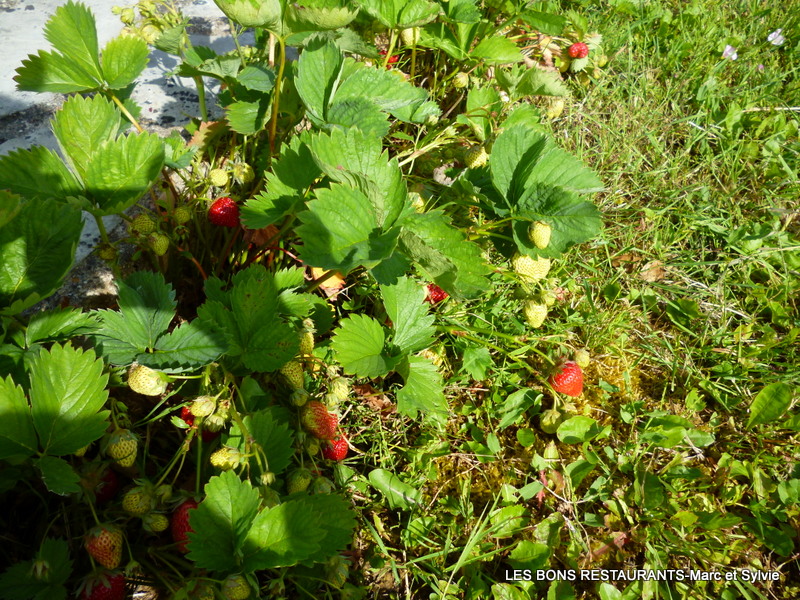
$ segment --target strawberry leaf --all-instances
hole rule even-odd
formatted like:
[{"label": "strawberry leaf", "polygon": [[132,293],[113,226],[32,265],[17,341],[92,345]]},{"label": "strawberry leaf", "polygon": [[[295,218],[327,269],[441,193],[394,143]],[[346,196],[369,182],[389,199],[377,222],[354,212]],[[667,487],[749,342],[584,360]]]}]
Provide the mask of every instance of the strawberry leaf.
[{"label": "strawberry leaf", "polygon": [[365,315],[354,314],[342,320],[334,335],[331,346],[346,373],[356,375],[360,377],[376,377],[385,375],[394,369],[396,360],[384,353],[386,330],[374,319]]},{"label": "strawberry leaf", "polygon": [[248,534],[243,548],[244,560],[242,570],[246,572],[294,565],[315,555],[321,550],[326,531],[321,524],[324,516],[316,511],[317,505],[301,498],[288,501],[261,512],[256,518]]},{"label": "strawberry leaf", "polygon": [[29,406],[22,388],[16,385],[9,375],[6,379],[0,378],[0,460],[12,457],[26,457],[31,456],[38,450],[38,443]]},{"label": "strawberry leaf", "polygon": [[106,143],[94,154],[87,166],[84,181],[87,196],[94,205],[88,209],[95,217],[118,213],[130,207],[143,195],[158,176],[164,162],[164,146],[160,138],[154,134],[143,133],[128,135]]},{"label": "strawberry leaf", "polygon": [[30,373],[30,393],[31,413],[43,450],[54,456],[70,454],[98,439],[102,436],[107,426],[108,411],[101,410],[108,397],[107,389],[108,375],[103,373],[104,365],[102,360],[97,359],[93,351],[85,351],[56,344],[49,350],[43,350],[31,360]]},{"label": "strawberry leaf", "polygon": [[485,275],[489,273],[489,269],[483,259],[480,247],[467,241],[462,233],[450,225],[450,220],[439,210],[419,214],[414,212],[405,222],[399,245],[422,269],[432,281],[456,298],[473,297],[489,288]]},{"label": "strawberry leaf", "polygon": [[303,223],[296,230],[305,240],[300,252],[304,262],[312,266],[335,270],[346,273],[359,266],[373,267],[392,254],[400,230],[396,227],[385,232],[380,229],[373,205],[364,193],[341,184],[335,184],[330,187],[317,190],[315,199],[308,203],[308,209],[297,216]]},{"label": "strawberry leaf", "polygon": [[207,322],[196,319],[190,322],[183,323],[172,331],[160,337],[153,348],[152,353],[141,354],[136,357],[138,362],[149,367],[170,373],[177,373],[195,369],[199,366],[211,363],[227,350],[227,342],[224,332],[219,325],[212,326]]},{"label": "strawberry leaf", "polygon": [[326,42],[317,46],[307,47],[300,56],[297,63],[297,73],[294,83],[306,109],[306,114],[315,125],[320,126],[326,122],[328,108],[337,87],[341,73],[343,62],[342,52],[331,42]]},{"label": "strawberry leaf", "polygon": [[251,527],[258,513],[259,501],[259,494],[248,482],[242,481],[233,471],[225,471],[221,475],[212,477],[204,488],[206,497],[197,507],[189,513],[189,521],[193,532],[189,533],[188,558],[194,561],[199,568],[204,568],[217,572],[233,572],[241,566],[241,553]]},{"label": "strawberry leaf", "polygon": [[22,206],[22,198],[18,195],[5,190],[0,190],[0,227],[2,227],[12,220],[19,212]]},{"label": "strawberry leaf", "polygon": [[[69,558],[69,548],[66,541],[59,539],[45,538],[34,560],[18,562],[7,569],[0,577],[0,597],[10,600],[64,600],[69,596],[65,584],[72,573],[72,562]],[[34,564],[46,564],[48,567],[42,576],[38,576]]]},{"label": "strawberry leaf", "polygon": [[85,177],[87,168],[93,157],[103,145],[114,141],[121,124],[120,113],[111,102],[100,94],[90,99],[77,95],[68,99],[54,117],[52,127],[62,152],[71,166],[81,178]]},{"label": "strawberry leaf", "polygon": [[311,504],[315,513],[326,517],[320,520],[320,526],[323,530],[325,536],[320,542],[320,547],[318,551],[302,560],[307,564],[326,561],[329,557],[342,551],[352,542],[353,531],[356,524],[355,515],[348,502],[341,495],[327,494],[317,494],[300,498],[302,502]]},{"label": "strawberry leaf", "polygon": [[58,7],[45,26],[45,36],[55,49],[95,80],[103,80],[98,57],[98,44],[95,18],[89,9],[82,4],[69,0],[65,5]]},{"label": "strawberry leaf", "polygon": [[426,357],[412,356],[402,362],[397,369],[398,373],[403,377],[405,384],[397,393],[397,406],[398,412],[413,418],[420,412],[427,418],[436,421],[444,421],[448,413],[448,406],[443,391],[442,377],[436,367]]},{"label": "strawberry leaf", "polygon": [[65,341],[69,338],[93,332],[98,326],[95,316],[89,313],[84,313],[80,309],[66,308],[37,313],[32,316],[25,331],[25,346],[30,347],[37,342],[48,341]]},{"label": "strawberry leaf", "polygon": [[514,42],[506,37],[501,36],[485,37],[470,53],[470,57],[474,59],[483,61],[487,64],[510,63],[518,62],[522,60],[522,55]]},{"label": "strawberry leaf", "polygon": [[360,0],[359,5],[367,13],[378,20],[389,29],[407,28],[420,26],[434,20],[440,12],[440,5],[426,0]]},{"label": "strawberry leaf", "polygon": [[78,196],[81,192],[81,184],[67,168],[55,152],[41,146],[35,146],[29,149],[17,149],[0,158],[0,189],[6,189],[27,199],[45,200],[51,198],[65,200],[71,196]]},{"label": "strawberry leaf", "polygon": [[79,485],[80,478],[69,463],[62,459],[50,456],[44,456],[33,462],[41,473],[43,482],[49,491],[59,495],[66,496],[70,494],[79,492],[81,488]]},{"label": "strawberry leaf", "polygon": [[100,89],[102,83],[87,73],[61,54],[40,50],[37,54],[28,56],[16,71],[17,75],[13,78],[17,83],[17,89],[21,91],[48,92],[66,94],[73,93],[88,93]]},{"label": "strawberry leaf", "polygon": [[382,138],[388,134],[390,127],[388,116],[379,109],[371,100],[361,97],[342,100],[336,99],[328,109],[326,121],[326,128],[336,127],[346,129],[356,127],[367,135],[378,138]]},{"label": "strawberry leaf", "polygon": [[240,101],[232,103],[225,107],[226,118],[231,129],[236,132],[245,135],[252,135],[263,129],[269,120],[271,104],[270,103],[270,96],[265,95],[259,101]]},{"label": "strawberry leaf", "polygon": [[[269,458],[269,471],[279,475],[289,464],[294,453],[293,446],[293,436],[288,423],[279,418],[279,413],[273,409],[269,408],[255,412],[244,418],[244,424],[252,438],[258,443]],[[227,443],[243,452],[245,448],[245,441],[238,426],[234,423],[231,427]],[[257,459],[251,458],[251,467],[255,472],[259,472]]]},{"label": "strawberry leaf", "polygon": [[[17,314],[55,291],[71,266],[82,229],[81,213],[77,208],[51,201],[24,202],[16,217],[0,229],[0,314]],[[49,224],[43,228],[42,223]]]},{"label": "strawberry leaf", "polygon": [[111,40],[104,48],[102,54],[102,64],[103,74],[107,87],[113,90],[120,90],[125,88],[135,81],[148,64],[149,50],[147,44],[141,39],[131,36],[119,36]]},{"label": "strawberry leaf", "polygon": [[429,305],[424,302],[425,292],[416,282],[403,276],[395,285],[381,286],[381,292],[387,313],[393,324],[394,335],[392,342],[404,352],[408,353],[417,351],[427,347],[432,343],[435,330],[433,329],[434,316],[428,312]]},{"label": "strawberry leaf", "polygon": [[154,348],[159,337],[165,333],[175,315],[176,302],[174,288],[166,283],[162,274],[138,270],[125,280],[117,283],[119,311],[106,310],[98,311],[102,327],[94,336],[102,356],[112,364],[125,365],[132,363],[138,356]]}]

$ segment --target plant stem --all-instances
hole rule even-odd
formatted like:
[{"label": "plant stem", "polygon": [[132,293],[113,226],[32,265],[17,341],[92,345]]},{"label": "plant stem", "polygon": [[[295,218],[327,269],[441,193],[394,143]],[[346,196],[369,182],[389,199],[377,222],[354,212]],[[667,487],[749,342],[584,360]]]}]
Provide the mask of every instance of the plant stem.
[{"label": "plant stem", "polygon": [[201,117],[204,122],[208,122],[208,117],[204,84],[202,76],[196,76],[192,79],[194,79],[198,94],[198,100]]},{"label": "plant stem", "polygon": [[280,65],[275,83],[270,129],[269,135],[271,155],[275,153],[277,125],[277,121],[279,110],[282,82],[286,61],[286,57],[285,42],[283,38],[279,36],[275,36],[278,40],[280,51]]}]

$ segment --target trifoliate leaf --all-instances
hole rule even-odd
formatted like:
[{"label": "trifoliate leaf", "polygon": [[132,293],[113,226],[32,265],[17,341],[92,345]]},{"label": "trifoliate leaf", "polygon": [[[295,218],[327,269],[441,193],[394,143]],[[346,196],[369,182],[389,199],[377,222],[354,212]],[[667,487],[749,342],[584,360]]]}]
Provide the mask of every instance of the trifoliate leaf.
[{"label": "trifoliate leaf", "polygon": [[365,315],[354,314],[341,320],[339,328],[335,332],[331,345],[345,372],[362,377],[378,377],[386,374],[394,368],[395,360],[384,353],[384,348],[386,331],[376,320]]}]

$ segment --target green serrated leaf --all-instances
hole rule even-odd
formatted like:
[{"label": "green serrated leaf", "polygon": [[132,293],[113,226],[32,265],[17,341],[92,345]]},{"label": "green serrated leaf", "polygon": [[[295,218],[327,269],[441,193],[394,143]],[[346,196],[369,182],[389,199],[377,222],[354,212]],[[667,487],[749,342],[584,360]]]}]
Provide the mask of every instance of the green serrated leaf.
[{"label": "green serrated leaf", "polygon": [[326,269],[334,269],[345,274],[359,266],[372,267],[392,254],[399,231],[398,227],[383,233],[379,228],[373,205],[364,193],[341,184],[335,184],[330,187],[317,190],[315,200],[308,202],[308,209],[297,216],[303,222],[296,231],[305,240],[301,250],[301,256],[306,264]]},{"label": "green serrated leaf", "polygon": [[34,463],[39,470],[46,487],[50,492],[64,496],[79,492],[81,488],[79,484],[80,478],[70,464],[63,459],[50,456],[45,456],[36,460]]},{"label": "green serrated leaf", "polygon": [[27,199],[46,200],[52,198],[64,200],[71,196],[77,196],[82,192],[80,183],[54,152],[41,146],[35,146],[29,149],[19,149],[0,157],[0,189],[6,189]]},{"label": "green serrated leaf", "polygon": [[142,354],[136,357],[139,363],[167,373],[177,373],[195,370],[214,361],[227,350],[227,342],[223,329],[218,326],[212,326],[207,322],[196,319],[190,322],[183,323],[172,331],[158,339],[151,353]]},{"label": "green serrated leaf", "polygon": [[408,484],[404,483],[398,476],[384,469],[375,469],[370,472],[368,477],[371,484],[384,495],[391,509],[396,510],[411,510],[420,506],[422,501],[421,492],[417,489]]},{"label": "green serrated leaf", "polygon": [[271,111],[271,104],[269,95],[260,100],[248,102],[244,101],[235,102],[225,107],[226,118],[231,129],[244,135],[252,135],[263,129],[266,125],[270,117]]},{"label": "green serrated leaf", "polygon": [[88,334],[98,328],[98,323],[93,315],[74,308],[67,308],[40,312],[32,316],[25,331],[25,343],[28,348],[37,342],[48,341],[63,341],[71,337]]},{"label": "green serrated leaf", "polygon": [[30,363],[31,378],[30,397],[32,417],[41,445],[48,454],[56,456],[70,454],[98,439],[103,435],[107,426],[108,411],[101,410],[108,397],[107,389],[108,375],[103,373],[104,365],[91,350],[85,352],[68,346],[55,345],[49,350],[42,350]]},{"label": "green serrated leaf", "polygon": [[262,512],[257,516],[247,536],[243,550],[244,557],[243,570],[247,572],[295,565],[317,554],[320,550],[322,541],[325,537],[325,531],[321,524],[322,516],[315,511],[315,504],[301,498],[285,502]]},{"label": "green serrated leaf", "polygon": [[34,455],[38,448],[38,443],[29,406],[22,388],[16,385],[9,375],[6,379],[0,378],[0,460],[16,456],[26,457]]},{"label": "green serrated leaf", "polygon": [[358,190],[367,196],[375,212],[375,222],[384,230],[398,219],[406,203],[407,191],[400,169],[395,159],[389,160],[388,153],[384,152],[379,138],[368,135],[356,128],[347,131],[339,130],[331,131],[329,135],[319,134],[310,139],[309,144],[313,157],[320,169],[334,181],[345,183],[350,187]]},{"label": "green serrated leaf", "polygon": [[[493,366],[493,361],[488,348],[482,347],[471,347],[464,350],[462,358],[462,370],[469,374],[474,380],[479,381],[485,380],[489,369]],[[502,428],[502,424],[499,426]]]},{"label": "green serrated leaf", "polygon": [[425,293],[421,286],[409,278],[403,277],[398,280],[397,284],[388,286],[381,286],[381,294],[383,298],[386,311],[393,324],[394,335],[391,342],[407,354],[428,347],[432,342],[435,331],[433,326],[434,318],[428,311],[429,305],[424,302]]},{"label": "green serrated leaf", "polygon": [[367,135],[382,138],[388,134],[390,127],[387,115],[371,100],[364,98],[353,98],[342,100],[337,99],[332,102],[327,111],[325,128],[339,127],[345,129],[356,127]]},{"label": "green serrated leaf", "polygon": [[0,314],[17,314],[55,291],[71,266],[83,224],[79,209],[52,201],[26,202],[16,217],[0,229]]},{"label": "green serrated leaf", "polygon": [[[269,462],[269,470],[279,476],[290,463],[293,452],[293,435],[288,424],[277,417],[275,410],[265,409],[253,413],[244,419],[245,426],[252,437],[261,447]],[[228,444],[233,445],[244,451],[245,447],[245,441],[237,425],[233,425],[231,429]],[[251,460],[251,467],[257,471],[257,460]]]},{"label": "green serrated leaf", "polygon": [[97,82],[102,81],[102,77],[98,55],[98,46],[96,24],[94,16],[88,8],[82,4],[70,0],[65,4],[59,7],[45,25],[44,33],[46,38],[58,52]]},{"label": "green serrated leaf", "polygon": [[103,144],[114,141],[121,124],[120,113],[112,103],[103,96],[97,95],[92,98],[87,98],[78,95],[70,97],[55,115],[53,122],[53,130],[63,154],[76,173],[83,179],[86,174],[86,170],[94,154],[102,149]]},{"label": "green serrated leaf", "polygon": [[359,0],[359,6],[370,15],[377,19],[385,26],[392,29],[416,27],[423,25],[432,21],[437,17],[441,10],[438,4],[425,0]]},{"label": "green serrated leaf", "polygon": [[22,207],[22,198],[18,195],[5,190],[0,190],[0,228],[7,224],[9,222],[18,214]]},{"label": "green serrated leaf", "polygon": [[93,204],[90,212],[96,216],[103,216],[120,212],[130,207],[143,195],[158,176],[164,162],[164,147],[160,138],[155,134],[142,133],[127,135],[105,144],[93,156],[87,167],[84,182],[86,195]]},{"label": "green serrated leaf", "polygon": [[273,70],[267,64],[259,63],[255,63],[247,66],[240,71],[237,78],[238,83],[250,90],[266,93],[271,92],[274,87],[276,76]]},{"label": "green serrated leaf", "polygon": [[516,92],[523,96],[566,96],[570,92],[557,73],[534,68],[531,68],[526,71],[519,81],[516,87]]},{"label": "green serrated leaf", "polygon": [[397,407],[399,413],[413,417],[420,411],[427,420],[443,421],[448,413],[448,406],[443,391],[442,377],[434,364],[426,358],[418,356],[412,356],[398,364],[397,370],[406,383],[397,393]]},{"label": "green serrated leaf", "polygon": [[131,36],[119,36],[108,42],[102,53],[102,62],[103,76],[108,88],[112,90],[120,90],[125,88],[135,81],[148,64],[149,50],[147,44],[139,38]]},{"label": "green serrated leaf", "polygon": [[259,502],[259,493],[247,482],[243,481],[232,471],[228,471],[211,478],[204,488],[205,498],[190,514],[189,522],[193,531],[189,533],[188,558],[194,561],[197,567],[225,573],[239,570],[241,566],[239,557],[251,527],[258,514]]},{"label": "green serrated leaf", "polygon": [[100,80],[94,78],[61,54],[40,50],[36,55],[28,55],[27,59],[22,61],[22,66],[16,70],[17,74],[13,79],[17,84],[17,89],[21,91],[47,92],[67,94],[72,93],[87,93],[99,90],[102,84]]},{"label": "green serrated leaf", "polygon": [[320,525],[324,531],[325,536],[319,543],[319,550],[302,560],[307,564],[322,562],[334,555],[346,549],[352,542],[356,522],[355,515],[348,501],[338,494],[316,494],[302,499],[303,501],[312,505],[315,513],[326,517],[320,520]]},{"label": "green serrated leaf", "polygon": [[419,214],[414,212],[404,223],[404,230],[400,237],[400,247],[418,264],[431,280],[456,298],[474,297],[488,289],[489,285],[484,276],[490,272],[479,247],[467,241],[462,233],[450,225],[450,220],[439,210]]},{"label": "green serrated leaf", "polygon": [[514,42],[505,37],[499,36],[485,37],[469,54],[474,59],[481,60],[488,64],[512,63],[522,61],[522,55]]},{"label": "green serrated leaf", "polygon": [[520,14],[520,18],[534,30],[550,35],[561,35],[565,26],[568,22],[567,18],[561,15],[531,10],[526,10]]},{"label": "green serrated leaf", "polygon": [[365,315],[354,314],[342,320],[332,339],[331,346],[346,374],[352,374],[361,377],[376,377],[386,375],[394,366],[394,361],[383,353],[386,331],[377,320]]},{"label": "green serrated leaf", "polygon": [[791,404],[792,400],[792,389],[790,385],[782,382],[777,382],[765,386],[755,397],[750,407],[750,416],[748,420],[748,428],[758,425],[765,424],[777,420],[787,411]]},{"label": "green serrated leaf", "polygon": [[342,52],[331,42],[326,42],[316,47],[306,48],[300,56],[297,66],[297,75],[294,81],[298,93],[303,101],[309,118],[319,126],[326,121],[328,105],[337,87],[343,64]]}]

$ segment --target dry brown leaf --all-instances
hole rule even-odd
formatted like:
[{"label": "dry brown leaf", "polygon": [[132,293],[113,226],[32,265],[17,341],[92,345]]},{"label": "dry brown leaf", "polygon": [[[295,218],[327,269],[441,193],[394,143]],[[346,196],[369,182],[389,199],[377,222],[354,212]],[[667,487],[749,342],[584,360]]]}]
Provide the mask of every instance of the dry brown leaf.
[{"label": "dry brown leaf", "polygon": [[663,262],[657,260],[646,264],[640,272],[640,278],[648,282],[654,282],[659,281],[665,278],[667,274],[667,272],[664,266]]}]

